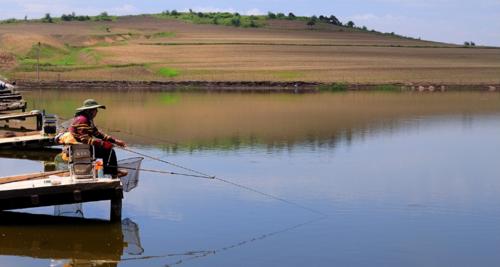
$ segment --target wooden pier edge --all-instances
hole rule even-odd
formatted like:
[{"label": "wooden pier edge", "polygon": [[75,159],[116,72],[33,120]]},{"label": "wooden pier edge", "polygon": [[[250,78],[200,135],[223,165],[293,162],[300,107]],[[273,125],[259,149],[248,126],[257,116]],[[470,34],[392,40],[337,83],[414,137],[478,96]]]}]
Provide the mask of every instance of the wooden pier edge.
[{"label": "wooden pier edge", "polygon": [[42,188],[31,188],[15,190],[0,191],[0,211],[58,205],[81,203],[99,201],[110,200],[110,221],[115,222],[121,221],[122,215],[122,210],[123,188],[119,179],[108,182],[98,182],[78,183],[67,185],[40,187]]}]

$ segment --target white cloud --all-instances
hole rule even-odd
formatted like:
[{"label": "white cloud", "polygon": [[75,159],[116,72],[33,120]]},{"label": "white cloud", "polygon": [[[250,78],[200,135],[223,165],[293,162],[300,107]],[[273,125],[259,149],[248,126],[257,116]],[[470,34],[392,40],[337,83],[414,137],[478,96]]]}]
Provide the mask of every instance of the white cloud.
[{"label": "white cloud", "polygon": [[389,21],[402,20],[405,18],[402,16],[396,16],[389,14],[381,16],[380,16],[370,13],[366,14],[358,14],[351,16],[348,17],[348,19],[353,20],[354,22],[361,21],[365,21],[363,22],[370,21]]},{"label": "white cloud", "polygon": [[134,6],[130,4],[124,4],[124,5],[110,9],[110,13],[114,15],[128,15],[139,12],[138,11],[138,9]]},{"label": "white cloud", "polygon": [[228,12],[233,13],[238,12],[233,8],[226,8],[208,7],[197,7],[193,8],[193,11],[198,12]]},{"label": "white cloud", "polygon": [[260,10],[256,8],[252,8],[254,9],[247,10],[247,11],[243,13],[246,15],[261,15],[266,14]]}]

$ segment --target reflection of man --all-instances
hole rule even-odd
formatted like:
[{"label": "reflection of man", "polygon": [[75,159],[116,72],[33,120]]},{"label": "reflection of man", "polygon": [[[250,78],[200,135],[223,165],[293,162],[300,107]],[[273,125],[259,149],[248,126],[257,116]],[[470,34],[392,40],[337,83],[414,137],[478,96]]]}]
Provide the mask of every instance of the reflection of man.
[{"label": "reflection of man", "polygon": [[86,99],[84,102],[82,107],[78,108],[71,126],[70,126],[69,131],[78,142],[86,144],[93,145],[95,150],[95,158],[103,158],[104,168],[104,173],[109,174],[115,177],[124,175],[117,169],[117,161],[116,154],[113,149],[114,144],[122,147],[126,146],[125,142],[100,132],[95,125],[93,121],[98,112],[98,108],[105,109],[106,107],[97,103],[98,102],[92,99]]}]

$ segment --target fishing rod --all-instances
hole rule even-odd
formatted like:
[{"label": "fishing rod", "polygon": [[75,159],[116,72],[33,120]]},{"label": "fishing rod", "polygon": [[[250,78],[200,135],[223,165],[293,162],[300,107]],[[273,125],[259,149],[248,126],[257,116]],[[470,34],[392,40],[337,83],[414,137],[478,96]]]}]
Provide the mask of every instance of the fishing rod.
[{"label": "fishing rod", "polygon": [[[232,181],[204,173],[169,161],[164,160],[160,158],[152,156],[124,147],[116,146],[118,148],[131,153],[160,162],[197,174],[197,176],[190,175],[186,174],[177,174],[179,175],[210,179],[219,181],[239,188],[259,194],[293,206],[303,209],[308,211],[322,216],[326,216],[326,214],[317,210],[313,209],[291,201],[285,199],[280,197],[269,194],[247,186],[236,183]],[[174,175],[174,173],[172,172],[165,171],[165,174],[170,174]],[[167,141],[168,143],[175,144],[174,142]],[[131,135],[135,135],[137,134],[128,133]],[[162,171],[159,172],[155,170],[155,172],[161,173]]]}]

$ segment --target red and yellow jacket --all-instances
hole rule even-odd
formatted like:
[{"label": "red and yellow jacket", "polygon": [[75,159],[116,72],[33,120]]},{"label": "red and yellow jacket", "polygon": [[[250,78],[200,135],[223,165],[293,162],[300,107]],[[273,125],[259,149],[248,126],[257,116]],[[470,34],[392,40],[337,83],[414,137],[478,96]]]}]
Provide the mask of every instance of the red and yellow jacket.
[{"label": "red and yellow jacket", "polygon": [[99,131],[94,124],[93,120],[89,118],[84,115],[77,115],[74,119],[72,124],[69,129],[70,132],[77,141],[81,143],[88,144],[96,146],[102,146],[105,140],[106,141],[113,143],[115,142],[114,138]]}]

